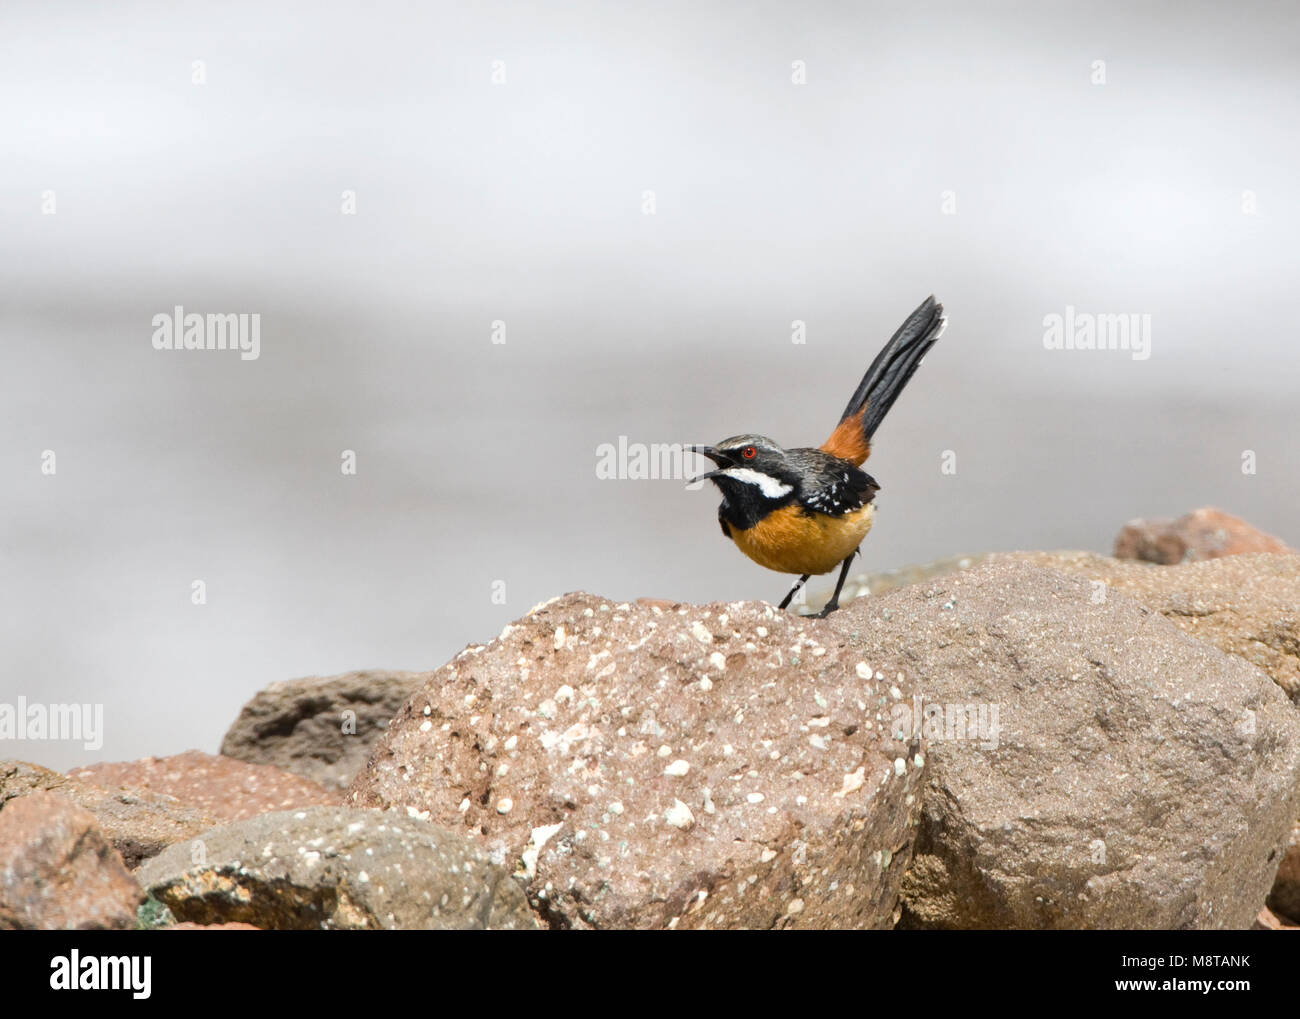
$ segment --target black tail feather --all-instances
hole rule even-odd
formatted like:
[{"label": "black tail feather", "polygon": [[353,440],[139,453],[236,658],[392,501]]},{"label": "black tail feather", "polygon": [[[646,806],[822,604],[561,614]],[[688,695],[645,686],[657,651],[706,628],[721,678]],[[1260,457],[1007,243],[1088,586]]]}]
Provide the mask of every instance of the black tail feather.
[{"label": "black tail feather", "polygon": [[868,442],[927,353],[940,336],[946,324],[942,306],[931,295],[912,313],[872,362],[841,417],[841,422],[862,413],[862,430]]}]

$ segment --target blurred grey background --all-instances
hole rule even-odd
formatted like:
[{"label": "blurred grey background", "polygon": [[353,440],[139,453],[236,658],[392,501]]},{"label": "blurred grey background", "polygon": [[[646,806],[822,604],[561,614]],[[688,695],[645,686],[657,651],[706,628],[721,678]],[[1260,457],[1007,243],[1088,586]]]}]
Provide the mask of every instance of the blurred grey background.
[{"label": "blurred grey background", "polygon": [[[1018,4],[653,3],[51,4],[7,1],[0,10],[0,465],[3,476],[0,700],[103,703],[105,744],[5,743],[0,754],[63,766],[216,746],[243,701],[271,680],[367,667],[432,668],[552,595],[579,588],[616,598],[777,599],[788,581],[746,560],[717,533],[715,495],[672,480],[598,480],[599,444],[708,441],[754,429],[792,446],[822,441],[876,349],[930,291],[947,305],[951,326],[880,432],[869,468],[884,488],[863,566],[882,569],[951,554],[1015,548],[1108,548],[1124,520],[1216,504],[1294,542],[1299,540],[1294,315],[1300,8],[1276,3]],[[153,350],[151,318],[173,309],[261,314],[261,357]],[[1151,315],[1151,355],[1044,349],[1044,318],[1065,310]],[[340,473],[342,450],[357,451],[357,475]],[[42,451],[57,453],[57,475],[41,474]],[[207,604],[190,604],[193,580],[206,582]],[[1257,474],[1242,474],[1242,451],[1256,451]]]}]

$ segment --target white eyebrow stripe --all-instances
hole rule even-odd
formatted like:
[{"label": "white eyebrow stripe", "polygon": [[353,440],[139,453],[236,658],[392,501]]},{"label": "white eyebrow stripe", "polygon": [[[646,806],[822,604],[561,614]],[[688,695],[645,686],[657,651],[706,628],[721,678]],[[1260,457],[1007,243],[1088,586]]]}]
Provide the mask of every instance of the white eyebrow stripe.
[{"label": "white eyebrow stripe", "polygon": [[788,494],[793,490],[791,485],[786,484],[764,473],[749,468],[737,467],[724,470],[723,474],[736,480],[757,486],[765,497],[772,498],[779,498]]}]

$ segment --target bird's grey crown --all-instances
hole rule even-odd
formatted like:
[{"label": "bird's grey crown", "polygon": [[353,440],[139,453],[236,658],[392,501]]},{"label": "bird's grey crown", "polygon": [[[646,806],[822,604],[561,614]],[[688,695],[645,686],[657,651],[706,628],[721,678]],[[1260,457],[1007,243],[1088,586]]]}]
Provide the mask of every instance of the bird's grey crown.
[{"label": "bird's grey crown", "polygon": [[757,448],[772,451],[781,451],[782,447],[773,440],[765,436],[754,434],[742,434],[727,438],[715,444],[715,448],[721,451],[729,451],[742,449],[747,446],[753,445]]}]

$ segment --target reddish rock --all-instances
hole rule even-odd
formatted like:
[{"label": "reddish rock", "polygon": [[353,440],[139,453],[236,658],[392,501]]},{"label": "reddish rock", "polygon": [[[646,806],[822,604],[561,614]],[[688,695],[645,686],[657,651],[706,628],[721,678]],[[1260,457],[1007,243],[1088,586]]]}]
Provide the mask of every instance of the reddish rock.
[{"label": "reddish rock", "polygon": [[137,908],[145,894],[97,826],[93,815],[63,796],[46,792],[36,792],[10,800],[0,812],[0,929],[121,929],[135,927]]},{"label": "reddish rock", "polygon": [[259,930],[263,929],[250,924],[239,922],[204,924],[189,922],[183,922],[167,926],[163,930]]},{"label": "reddish rock", "polygon": [[397,808],[468,833],[519,875],[539,916],[548,926],[570,928],[751,927],[890,927],[896,919],[899,880],[910,855],[924,765],[917,742],[893,740],[888,727],[888,704],[910,694],[909,682],[885,655],[868,664],[826,625],[752,602],[708,605],[618,604],[588,594],[570,594],[539,606],[486,646],[471,646],[432,675],[395,718],[352,788],[349,803]]},{"label": "reddish rock", "polygon": [[1290,839],[1281,864],[1278,870],[1268,902],[1273,911],[1281,915],[1289,923],[1300,924],[1300,819],[1292,828]]},{"label": "reddish rock", "polygon": [[1115,540],[1114,557],[1122,559],[1133,559],[1168,565],[1241,554],[1260,553],[1285,553],[1294,551],[1279,539],[1255,528],[1241,519],[1214,508],[1206,507],[1194,511],[1176,519],[1165,518],[1137,519],[1126,524]]},{"label": "reddish rock", "polygon": [[168,795],[141,790],[107,789],[30,763],[18,761],[0,761],[0,810],[12,799],[37,791],[57,792],[93,814],[97,824],[129,868],[133,868],[171,844],[191,838],[216,824],[214,819]]},{"label": "reddish rock", "polygon": [[1252,929],[1285,930],[1300,930],[1300,926],[1289,924],[1280,918],[1267,908],[1262,908],[1258,914]]},{"label": "reddish rock", "polygon": [[132,762],[95,764],[69,772],[71,777],[112,789],[121,788],[150,791],[171,796],[221,822],[250,818],[268,812],[307,806],[337,804],[340,795],[274,766],[251,764],[231,758],[193,750],[165,758],[148,757]]}]

